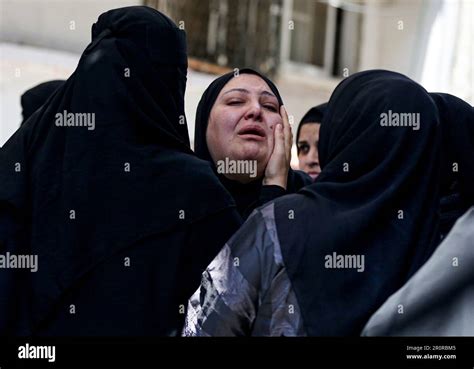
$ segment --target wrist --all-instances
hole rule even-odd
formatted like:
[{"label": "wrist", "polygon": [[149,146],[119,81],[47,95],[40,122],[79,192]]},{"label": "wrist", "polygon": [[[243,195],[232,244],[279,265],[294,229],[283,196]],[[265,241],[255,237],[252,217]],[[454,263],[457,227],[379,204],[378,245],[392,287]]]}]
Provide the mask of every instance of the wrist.
[{"label": "wrist", "polygon": [[267,178],[269,177],[264,177],[262,184],[265,185],[274,185],[279,186],[285,189],[286,191],[287,183],[287,176],[283,177],[275,177]]}]

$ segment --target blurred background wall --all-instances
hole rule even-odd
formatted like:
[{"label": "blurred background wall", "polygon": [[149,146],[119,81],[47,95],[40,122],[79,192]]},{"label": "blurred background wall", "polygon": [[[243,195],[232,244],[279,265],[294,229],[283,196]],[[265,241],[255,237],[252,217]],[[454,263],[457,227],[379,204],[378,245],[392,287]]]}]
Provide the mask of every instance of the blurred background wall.
[{"label": "blurred background wall", "polygon": [[89,42],[91,26],[97,19],[100,14],[108,10],[119,7],[133,5],[142,5],[144,1],[138,0],[131,1],[127,0],[0,0],[0,40],[12,43],[23,44],[78,53],[82,53]]},{"label": "blurred background wall", "polygon": [[190,68],[186,99],[186,109],[191,138],[193,134],[195,109],[201,94],[215,76],[233,68],[247,66],[257,68],[276,79],[288,108],[296,124],[308,108],[327,100],[336,84],[343,78],[360,70],[379,68],[394,70],[408,75],[431,91],[440,91],[452,93],[474,104],[474,0],[131,0],[0,0],[0,51],[1,55],[0,84],[0,146],[14,132],[20,121],[19,97],[23,91],[37,83],[56,78],[67,78],[73,71],[80,55],[89,42],[91,26],[102,12],[118,7],[134,5],[148,5],[164,12],[187,32]]}]

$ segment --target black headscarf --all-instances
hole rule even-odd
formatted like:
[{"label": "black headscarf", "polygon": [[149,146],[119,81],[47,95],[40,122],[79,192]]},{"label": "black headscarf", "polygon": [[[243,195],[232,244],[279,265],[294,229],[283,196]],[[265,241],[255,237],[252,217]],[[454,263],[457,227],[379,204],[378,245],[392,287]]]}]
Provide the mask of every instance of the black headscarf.
[{"label": "black headscarf", "polygon": [[[232,78],[236,77],[237,73],[230,72],[213,81],[207,88],[202,96],[197,108],[195,123],[195,128],[194,151],[198,157],[209,162],[215,169],[215,165],[210,154],[207,143],[206,135],[210,113],[215,102],[220,92],[224,87]],[[256,180],[247,184],[243,184],[229,179],[222,175],[223,174],[216,174],[228,191],[232,194],[240,214],[246,219],[254,209],[262,204],[261,195],[262,183],[263,179]],[[295,192],[299,189],[312,182],[310,178],[305,172],[298,171],[294,171],[290,168],[288,176],[287,188],[286,192],[291,193]],[[247,68],[238,70],[238,74],[250,74],[258,76],[264,80],[277,98],[280,106],[284,104],[277,88],[273,82],[263,75],[254,70]]]},{"label": "black headscarf", "polygon": [[442,134],[441,159],[441,200],[440,204],[441,222],[440,229],[443,239],[450,230],[458,218],[464,214],[470,206],[474,205],[474,108],[464,101],[452,95],[441,93],[430,93],[439,110]]},{"label": "black headscarf", "polygon": [[300,122],[298,126],[296,137],[296,142],[298,142],[300,134],[301,128],[304,124],[311,123],[321,123],[323,119],[327,107],[327,103],[323,103],[310,109],[303,117]]},{"label": "black headscarf", "polygon": [[213,81],[204,92],[199,102],[196,113],[195,126],[194,150],[197,156],[202,159],[213,163],[207,144],[206,135],[210,113],[219,94],[226,84],[233,78],[241,74],[250,74],[255,75],[264,80],[275,95],[280,105],[284,105],[280,94],[273,82],[263,75],[256,71],[248,68],[243,69],[238,70],[238,74],[234,72],[230,72],[221,76]]},{"label": "black headscarf", "polygon": [[[26,275],[32,282],[24,296],[32,319],[18,331],[28,333],[40,324],[66,292],[85,275],[106,259],[153,235],[167,232],[168,244],[154,244],[155,249],[160,248],[163,260],[172,260],[183,251],[169,232],[233,206],[233,200],[217,179],[207,162],[195,158],[190,148],[184,109],[187,62],[185,35],[171,20],[152,8],[138,6],[112,10],[102,14],[92,28],[92,41],[85,50],[74,73],[39,112],[3,146],[0,161],[0,241],[3,251],[38,255],[39,271]],[[95,113],[95,128],[56,126],[56,113]],[[162,274],[174,276],[176,265],[158,260]],[[12,324],[10,315],[1,313],[0,333]],[[5,288],[0,303],[9,303],[11,315],[16,312]],[[206,243],[191,251],[197,256],[206,252]],[[14,290],[21,279],[13,277],[9,289]],[[163,294],[159,303],[165,306],[170,296]],[[133,289],[141,286],[122,286]],[[7,277],[1,282],[8,284]]]},{"label": "black headscarf", "polygon": [[30,89],[23,93],[21,97],[21,101],[23,121],[22,124],[38,109],[40,108],[55,91],[65,83],[65,80],[53,80],[46,82],[42,83]]},{"label": "black headscarf", "polygon": [[[437,183],[439,179],[439,125],[436,107],[426,91],[422,87],[401,74],[380,70],[374,70],[355,74],[340,83],[331,96],[321,127],[319,150],[322,170],[315,183],[292,195],[276,200],[275,207],[278,234],[286,266],[302,310],[304,325],[309,335],[321,336],[340,335],[359,335],[370,315],[423,264],[433,251],[438,237],[436,212],[439,200]],[[393,127],[381,126],[381,115],[390,111],[400,113],[420,113],[420,127],[417,131],[410,127]],[[333,255],[364,255],[365,270],[327,268]]]}]

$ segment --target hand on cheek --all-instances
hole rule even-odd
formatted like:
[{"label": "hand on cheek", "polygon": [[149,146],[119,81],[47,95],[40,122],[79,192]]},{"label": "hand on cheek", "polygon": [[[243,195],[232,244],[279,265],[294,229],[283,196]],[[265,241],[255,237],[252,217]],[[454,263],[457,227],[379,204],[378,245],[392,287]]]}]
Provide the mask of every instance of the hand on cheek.
[{"label": "hand on cheek", "polygon": [[291,159],[292,131],[289,122],[287,113],[283,105],[280,109],[280,113],[282,117],[283,124],[277,124],[274,128],[273,132],[274,136],[274,145],[273,150],[265,170],[263,182],[264,185],[277,185],[286,189],[287,185],[287,180]]}]

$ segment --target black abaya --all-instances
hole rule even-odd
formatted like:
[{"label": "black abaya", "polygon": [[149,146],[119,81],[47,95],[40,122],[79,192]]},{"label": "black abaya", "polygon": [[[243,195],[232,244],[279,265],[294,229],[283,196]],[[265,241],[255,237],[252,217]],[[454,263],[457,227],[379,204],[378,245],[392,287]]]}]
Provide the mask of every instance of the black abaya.
[{"label": "black abaya", "polygon": [[21,101],[23,121],[22,124],[37,110],[40,108],[55,91],[64,84],[65,80],[53,80],[46,82],[42,83],[30,89],[23,93],[21,97]]},{"label": "black abaya", "polygon": [[[306,187],[297,194],[278,199],[275,203],[276,225],[286,267],[300,306],[306,333],[313,336],[358,335],[371,314],[425,262],[437,245],[438,231],[437,209],[439,198],[437,184],[439,180],[439,150],[440,136],[437,109],[428,94],[422,87],[401,74],[379,70],[356,73],[341,82],[332,94],[321,127],[319,150],[322,170],[314,184]],[[411,113],[412,126],[395,126],[395,119],[387,126],[383,118],[392,113],[399,114]],[[364,266],[353,265],[363,257]],[[419,129],[415,126],[419,112]]]},{"label": "black abaya", "polygon": [[[240,224],[240,218],[228,193],[216,178],[209,164],[195,157],[189,146],[189,139],[184,113],[184,96],[187,67],[185,33],[159,12],[149,7],[128,7],[109,11],[101,15],[92,28],[92,41],[85,50],[74,73],[41,110],[14,134],[2,149],[0,160],[0,240],[2,252],[38,255],[39,267],[37,273],[0,269],[0,333],[23,335],[164,335],[179,332],[184,316],[180,307],[199,283],[200,273]],[[78,115],[58,125],[58,114],[88,114],[94,125],[78,125]]]},{"label": "black abaya", "polygon": [[442,134],[441,159],[441,190],[440,211],[441,219],[440,230],[442,239],[447,235],[455,223],[474,203],[474,108],[464,101],[452,95],[440,93],[430,93],[439,110]]}]

